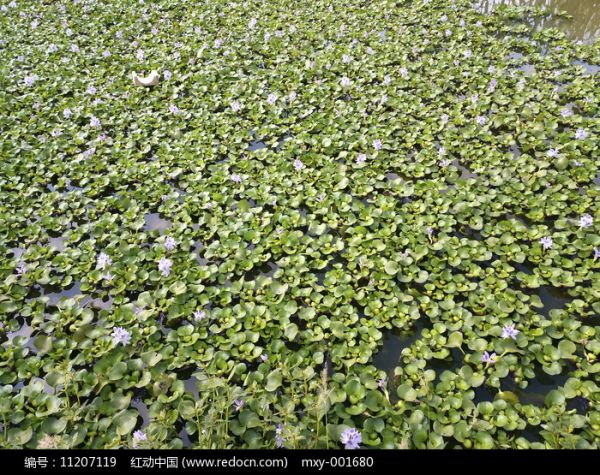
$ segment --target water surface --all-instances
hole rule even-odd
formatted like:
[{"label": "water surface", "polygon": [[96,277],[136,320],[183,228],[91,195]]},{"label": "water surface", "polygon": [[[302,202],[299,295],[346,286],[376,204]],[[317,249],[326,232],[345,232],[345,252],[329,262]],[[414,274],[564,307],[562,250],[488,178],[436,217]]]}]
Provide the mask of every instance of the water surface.
[{"label": "water surface", "polygon": [[539,7],[548,9],[552,12],[565,12],[573,18],[551,17],[536,18],[531,22],[537,28],[547,28],[549,27],[561,29],[569,38],[587,43],[592,43],[600,37],[600,0],[476,0],[476,4],[481,11],[488,13],[501,4],[507,4]]}]

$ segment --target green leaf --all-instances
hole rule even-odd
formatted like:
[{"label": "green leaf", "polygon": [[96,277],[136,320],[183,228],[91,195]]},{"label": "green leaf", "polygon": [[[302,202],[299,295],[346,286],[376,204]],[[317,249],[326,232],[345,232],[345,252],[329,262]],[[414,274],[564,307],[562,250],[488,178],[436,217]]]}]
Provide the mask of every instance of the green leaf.
[{"label": "green leaf", "polygon": [[265,389],[270,392],[274,391],[282,385],[282,379],[281,370],[273,370],[267,377]]}]

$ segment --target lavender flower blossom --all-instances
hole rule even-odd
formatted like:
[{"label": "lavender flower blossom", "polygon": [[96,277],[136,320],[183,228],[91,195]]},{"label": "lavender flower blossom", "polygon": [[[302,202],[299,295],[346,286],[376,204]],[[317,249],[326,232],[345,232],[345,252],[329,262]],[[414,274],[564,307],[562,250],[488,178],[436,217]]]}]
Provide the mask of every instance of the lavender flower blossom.
[{"label": "lavender flower blossom", "polygon": [[507,338],[511,338],[516,341],[516,335],[521,332],[518,332],[520,331],[515,329],[514,324],[508,324],[503,327],[502,336],[502,338],[506,339]]},{"label": "lavender flower blossom", "polygon": [[580,228],[586,228],[592,226],[593,222],[593,220],[592,216],[588,214],[583,214],[580,218],[579,222]]},{"label": "lavender flower blossom", "polygon": [[274,105],[275,104],[277,100],[277,96],[274,94],[272,93],[268,95],[267,101],[270,105]]},{"label": "lavender flower blossom", "polygon": [[230,179],[235,183],[240,184],[242,181],[242,179],[240,175],[238,174],[232,174]]},{"label": "lavender flower blossom", "polygon": [[143,50],[139,49],[138,49],[136,53],[136,56],[139,61],[143,61],[144,59],[144,54]]},{"label": "lavender flower blossom", "polygon": [[345,449],[356,449],[360,448],[360,444],[362,441],[362,437],[360,433],[356,428],[350,428],[343,431],[340,437],[340,441],[344,446]]},{"label": "lavender flower blossom", "polygon": [[158,268],[162,273],[165,277],[169,275],[171,271],[172,263],[170,259],[163,257],[162,256],[158,264]]},{"label": "lavender flower blossom", "polygon": [[546,154],[548,158],[554,158],[558,157],[559,153],[558,149],[549,149]]},{"label": "lavender flower blossom", "polygon": [[101,123],[99,119],[97,117],[93,116],[92,115],[90,122],[90,126],[97,128],[101,127]]},{"label": "lavender flower blossom", "polygon": [[562,117],[565,118],[573,115],[573,111],[569,108],[568,107],[563,109],[562,108],[561,113],[560,111]]},{"label": "lavender flower blossom", "polygon": [[482,358],[482,362],[488,364],[495,364],[497,360],[496,357],[496,353],[492,353],[491,355],[486,351],[484,351]]},{"label": "lavender flower blossom", "polygon": [[131,337],[130,333],[122,327],[115,327],[112,332],[111,336],[114,344],[116,345],[121,344],[124,346],[130,343]]},{"label": "lavender flower blossom", "polygon": [[239,101],[238,100],[234,100],[231,104],[231,108],[233,112],[239,112],[241,109],[241,105]]},{"label": "lavender flower blossom", "polygon": [[540,239],[540,243],[545,250],[552,248],[553,244],[553,241],[551,236],[545,236]]},{"label": "lavender flower blossom", "polygon": [[109,256],[103,252],[102,252],[98,255],[97,260],[97,269],[102,270],[106,268],[108,266],[112,264],[112,262]]},{"label": "lavender flower blossom", "polygon": [[381,150],[382,146],[382,141],[379,139],[375,139],[373,143],[373,148],[374,146],[375,150]]},{"label": "lavender flower blossom", "polygon": [[351,83],[350,79],[347,77],[343,77],[341,80],[341,84],[342,86],[347,88],[350,87]]},{"label": "lavender flower blossom", "polygon": [[260,357],[261,361],[264,362],[268,361],[268,355],[264,354],[263,353]]},{"label": "lavender flower blossom", "polygon": [[294,168],[298,171],[299,171],[306,167],[305,166],[301,160],[297,159],[294,162]]},{"label": "lavender flower blossom", "polygon": [[238,412],[244,407],[245,403],[243,400],[235,399],[234,402],[234,406],[236,410]]},{"label": "lavender flower blossom", "polygon": [[577,140],[583,140],[587,138],[587,131],[581,128],[578,128],[576,131],[575,136]]},{"label": "lavender flower blossom", "polygon": [[140,430],[138,430],[133,433],[133,447],[137,449],[139,447],[139,443],[147,440],[147,435],[143,432]]},{"label": "lavender flower blossom", "polygon": [[66,118],[69,118],[72,114],[72,112],[70,108],[65,108],[63,112],[63,116]]},{"label": "lavender flower blossom", "polygon": [[476,119],[477,124],[481,126],[485,125],[485,124],[487,121],[486,117],[484,116],[478,116]]},{"label": "lavender flower blossom", "polygon": [[174,105],[170,105],[169,110],[172,114],[176,115],[180,113],[180,109],[176,106]]},{"label": "lavender flower blossom", "polygon": [[21,277],[22,276],[26,273],[27,270],[24,262],[21,261],[18,265],[15,270],[16,270],[17,276]]},{"label": "lavender flower blossom", "polygon": [[168,81],[172,78],[172,74],[171,71],[167,70],[166,69],[163,73],[163,78],[167,81]]},{"label": "lavender flower blossom", "polygon": [[361,154],[360,153],[356,159],[356,163],[358,164],[361,164],[365,162],[367,157],[366,158],[366,154],[362,153]]},{"label": "lavender flower blossom", "polygon": [[173,237],[169,236],[167,236],[164,243],[164,246],[167,251],[170,251],[174,249],[176,244],[175,240]]},{"label": "lavender flower blossom", "polygon": [[600,249],[599,249],[596,247],[593,248],[594,254],[594,260],[600,258]]},{"label": "lavender flower blossom", "polygon": [[284,445],[284,439],[282,435],[283,427],[280,423],[276,427],[275,434],[276,434],[275,438],[276,442],[276,447],[281,449]]},{"label": "lavender flower blossom", "polygon": [[198,323],[205,319],[206,318],[206,314],[205,311],[201,310],[198,310],[193,313],[194,321]]},{"label": "lavender flower blossom", "polygon": [[37,79],[38,79],[38,76],[34,74],[35,75],[27,76],[24,79],[25,86],[32,87]]}]

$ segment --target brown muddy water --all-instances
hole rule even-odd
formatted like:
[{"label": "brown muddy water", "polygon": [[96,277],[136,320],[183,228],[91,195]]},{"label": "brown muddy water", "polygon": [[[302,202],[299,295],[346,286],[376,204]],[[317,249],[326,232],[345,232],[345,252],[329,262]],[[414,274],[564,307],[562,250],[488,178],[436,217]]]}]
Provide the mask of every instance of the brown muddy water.
[{"label": "brown muddy water", "polygon": [[477,0],[478,8],[482,11],[488,13],[501,4],[525,5],[545,8],[552,12],[565,12],[573,18],[551,17],[547,17],[536,19],[532,23],[535,27],[540,28],[554,27],[564,31],[567,36],[573,40],[588,43],[592,43],[600,38],[600,0]]}]

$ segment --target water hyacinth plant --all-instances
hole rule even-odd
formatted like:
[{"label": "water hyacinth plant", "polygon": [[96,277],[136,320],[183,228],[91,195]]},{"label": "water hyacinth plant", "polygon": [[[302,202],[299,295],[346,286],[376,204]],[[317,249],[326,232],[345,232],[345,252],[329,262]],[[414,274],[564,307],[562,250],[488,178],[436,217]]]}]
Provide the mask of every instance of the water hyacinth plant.
[{"label": "water hyacinth plant", "polygon": [[[520,1],[488,9],[490,0],[343,0],[195,2],[191,0],[0,2],[0,247],[0,446],[8,448],[347,448],[600,448],[600,316],[599,42],[586,35],[578,43],[562,30],[575,21]],[[160,80],[152,87],[134,87],[133,70],[144,76],[155,70]]]}]

